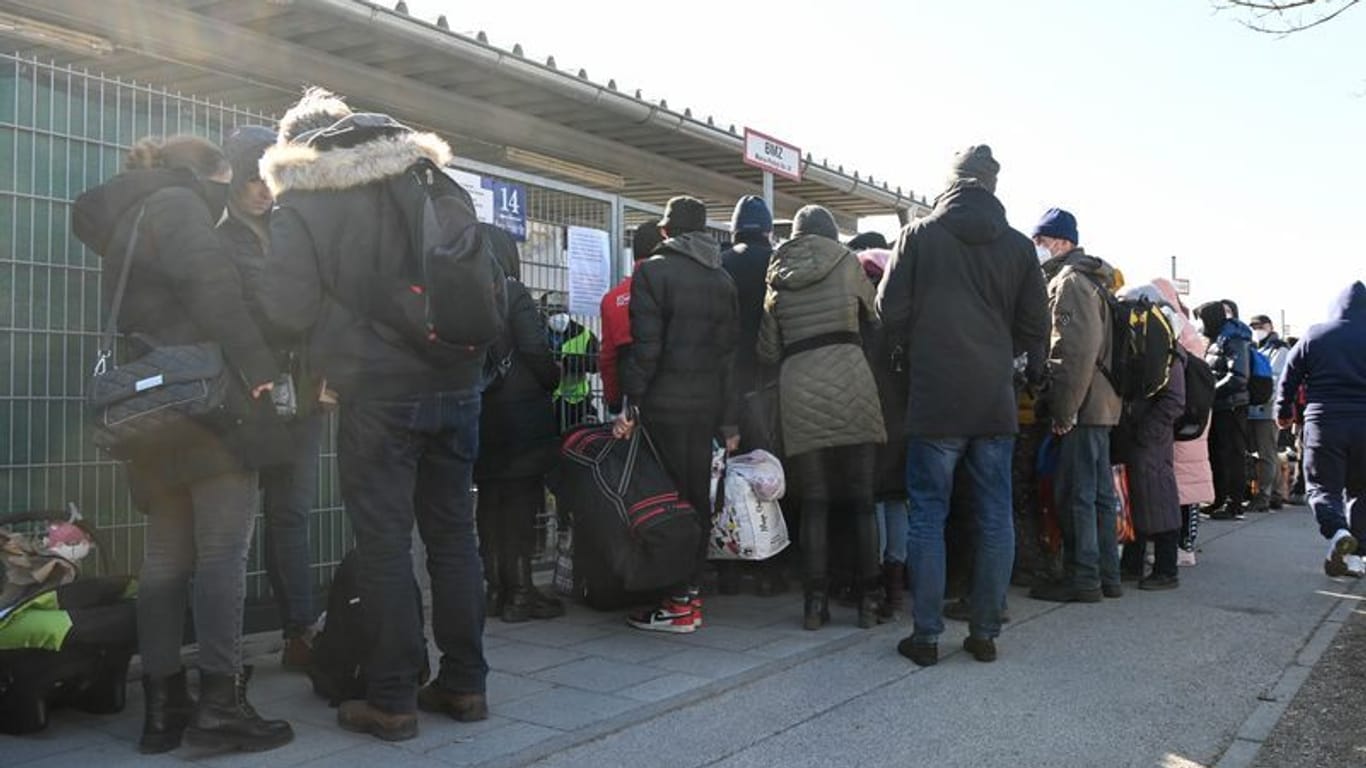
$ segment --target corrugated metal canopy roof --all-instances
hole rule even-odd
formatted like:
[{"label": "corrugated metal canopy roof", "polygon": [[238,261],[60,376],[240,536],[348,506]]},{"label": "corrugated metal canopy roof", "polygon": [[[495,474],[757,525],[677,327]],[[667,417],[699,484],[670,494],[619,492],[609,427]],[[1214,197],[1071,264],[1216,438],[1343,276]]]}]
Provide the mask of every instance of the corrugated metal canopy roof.
[{"label": "corrugated metal canopy roof", "polygon": [[[447,29],[443,19],[428,22],[361,0],[0,0],[0,12],[108,41],[109,50],[98,40],[69,40],[0,23],[0,35],[22,52],[268,112],[279,112],[295,98],[302,84],[319,84],[349,96],[361,107],[380,109],[451,135],[460,155],[549,175],[659,204],[679,191],[697,194],[719,209],[730,205],[739,194],[758,193],[762,174],[741,162],[743,139],[735,129],[616,90],[615,83],[595,84],[582,72],[570,73],[501,48]],[[775,179],[777,214],[787,216],[803,203],[825,204],[850,225],[854,216],[914,211],[925,204],[895,185],[813,162],[805,158],[802,182]]]}]

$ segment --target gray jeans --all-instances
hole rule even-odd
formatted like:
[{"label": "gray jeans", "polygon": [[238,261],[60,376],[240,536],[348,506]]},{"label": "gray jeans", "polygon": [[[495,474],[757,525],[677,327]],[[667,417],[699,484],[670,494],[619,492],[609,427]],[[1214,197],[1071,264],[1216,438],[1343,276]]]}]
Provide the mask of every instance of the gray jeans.
[{"label": "gray jeans", "polygon": [[154,677],[168,676],[180,669],[186,609],[191,596],[191,580],[193,576],[194,622],[201,671],[218,674],[237,674],[241,668],[241,643],[247,559],[259,497],[255,471],[220,475],[153,496],[149,498],[144,559],[140,575],[137,608],[140,651],[145,674]]},{"label": "gray jeans", "polygon": [[1256,464],[1256,475],[1259,498],[1281,500],[1287,496],[1284,475],[1281,470],[1281,461],[1278,450],[1279,429],[1273,420],[1249,420],[1255,450],[1258,456]]}]

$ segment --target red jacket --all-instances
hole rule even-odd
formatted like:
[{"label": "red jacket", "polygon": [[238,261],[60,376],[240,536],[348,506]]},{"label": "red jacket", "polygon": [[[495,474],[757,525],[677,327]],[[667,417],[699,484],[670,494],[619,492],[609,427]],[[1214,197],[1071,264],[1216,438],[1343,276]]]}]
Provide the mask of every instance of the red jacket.
[{"label": "red jacket", "polygon": [[621,393],[618,375],[619,349],[632,343],[629,307],[631,292],[631,276],[627,277],[605,294],[600,305],[602,324],[599,367],[608,408],[616,412],[621,406]]}]

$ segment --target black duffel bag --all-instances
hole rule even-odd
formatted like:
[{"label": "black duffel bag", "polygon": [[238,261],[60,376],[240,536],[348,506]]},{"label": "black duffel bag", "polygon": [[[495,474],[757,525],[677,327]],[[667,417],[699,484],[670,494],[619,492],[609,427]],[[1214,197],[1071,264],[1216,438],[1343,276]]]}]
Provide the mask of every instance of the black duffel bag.
[{"label": "black duffel bag", "polygon": [[570,432],[562,441],[562,462],[557,490],[557,504],[573,518],[576,550],[581,544],[604,560],[626,591],[635,592],[662,589],[687,580],[696,566],[702,531],[696,511],[681,498],[643,425],[637,427],[629,440],[614,439],[611,425],[585,425]]},{"label": "black duffel bag", "polygon": [[113,365],[113,344],[119,313],[126,290],[144,213],[144,209],[139,211],[132,228],[109,314],[100,338],[99,356],[85,397],[95,424],[94,443],[117,458],[140,445],[173,442],[195,425],[212,420],[226,413],[234,384],[218,344],[211,342],[164,346],[147,336],[133,337],[149,351],[124,365]]}]

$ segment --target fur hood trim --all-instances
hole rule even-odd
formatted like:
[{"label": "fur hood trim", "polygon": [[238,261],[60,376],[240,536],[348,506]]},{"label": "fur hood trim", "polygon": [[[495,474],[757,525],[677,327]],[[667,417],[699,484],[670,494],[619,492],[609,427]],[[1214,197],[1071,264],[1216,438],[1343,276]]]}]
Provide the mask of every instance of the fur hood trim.
[{"label": "fur hood trim", "polygon": [[416,161],[425,158],[440,166],[445,166],[453,158],[449,146],[436,134],[414,132],[393,136],[389,136],[362,143],[352,147],[323,150],[304,145],[290,144],[277,144],[267,149],[260,162],[261,176],[274,196],[278,196],[286,192],[300,190],[312,191],[341,190],[358,187],[401,174]]}]

